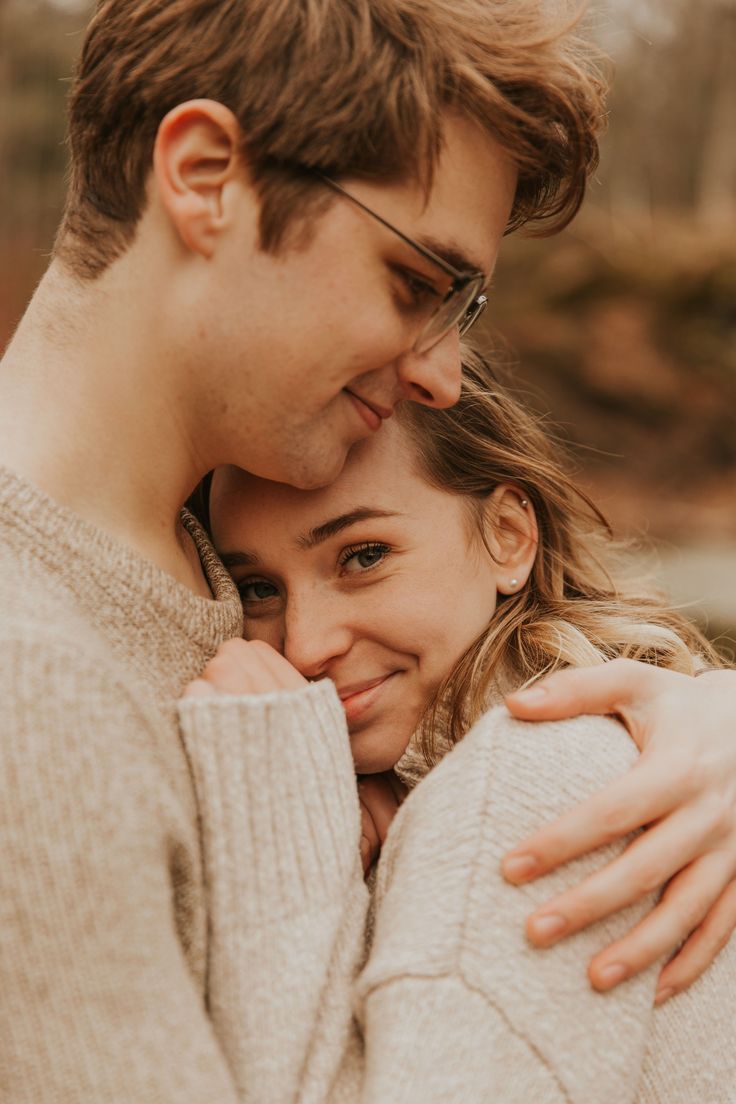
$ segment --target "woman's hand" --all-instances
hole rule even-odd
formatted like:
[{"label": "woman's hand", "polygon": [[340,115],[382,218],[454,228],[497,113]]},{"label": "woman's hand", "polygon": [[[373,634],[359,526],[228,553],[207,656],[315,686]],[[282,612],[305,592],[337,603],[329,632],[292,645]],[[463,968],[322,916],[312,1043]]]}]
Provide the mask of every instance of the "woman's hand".
[{"label": "woman's hand", "polygon": [[380,851],[394,817],[407,792],[406,788],[393,771],[389,770],[378,774],[358,776],[358,789],[361,812],[361,856],[364,875],[379,857]]},{"label": "woman's hand", "polygon": [[736,671],[715,671],[693,678],[627,660],[616,660],[599,667],[561,671],[527,691],[511,696],[506,703],[514,716],[528,720],[555,720],[582,714],[614,714],[622,720],[643,754],[629,773],[520,844],[503,859],[503,876],[517,884],[529,881],[580,855],[641,827],[648,827],[617,860],[535,912],[527,921],[527,935],[537,946],[546,946],[631,903],[669,880],[661,902],[625,937],[604,950],[591,961],[588,974],[595,989],[606,990],[684,944],[660,974],[656,999],[659,1004],[691,984],[710,964],[736,928]]},{"label": "woman's hand", "polygon": [[[184,698],[224,695],[244,695],[286,690],[297,690],[307,685],[307,681],[283,656],[262,641],[247,642],[241,639],[231,639],[220,646],[216,654],[206,665],[200,677],[189,683],[182,694]],[[407,791],[392,770],[379,774],[358,776],[358,789],[361,813],[361,856],[364,874],[377,859],[393,818]]]},{"label": "woman's hand", "polygon": [[206,665],[200,677],[188,683],[181,697],[199,697],[220,694],[238,695],[257,694],[286,690],[297,690],[307,685],[307,680],[279,653],[269,645],[261,641],[248,642],[239,638],[233,638],[220,646],[215,655]]}]

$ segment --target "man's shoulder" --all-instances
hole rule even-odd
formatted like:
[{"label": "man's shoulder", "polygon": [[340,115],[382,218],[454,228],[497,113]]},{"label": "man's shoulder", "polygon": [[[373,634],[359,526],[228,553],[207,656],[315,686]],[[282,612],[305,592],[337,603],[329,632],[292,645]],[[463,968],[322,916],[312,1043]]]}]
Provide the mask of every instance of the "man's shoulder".
[{"label": "man's shoulder", "polygon": [[68,621],[40,616],[20,604],[0,624],[0,806],[0,833],[6,842],[11,837],[26,845],[40,825],[80,834],[79,819],[107,834],[118,832],[119,826],[159,834],[167,824],[181,840],[190,830],[190,784],[183,750],[178,742],[175,719],[169,721],[144,685],[119,663],[85,619],[71,612]]},{"label": "man's shoulder", "polygon": [[31,578],[0,578],[0,646],[4,660],[0,667],[0,683],[11,677],[13,657],[24,657],[24,672],[29,676],[36,669],[40,672],[55,662],[69,670],[76,668],[89,672],[90,666],[102,676],[112,679],[119,677],[101,633],[84,609],[65,588],[44,584],[45,580],[31,575]]},{"label": "man's shoulder", "polygon": [[111,638],[108,621],[95,622],[94,605],[83,591],[85,580],[80,577],[72,586],[67,575],[57,576],[47,559],[5,548],[0,553],[0,575],[0,784],[4,793],[21,779],[38,772],[56,777],[59,788],[72,793],[84,784],[102,795],[113,787],[128,794],[122,804],[146,806],[150,811],[167,809],[166,818],[189,829],[195,814],[191,775],[179,734],[173,701],[138,667],[127,661]]},{"label": "man's shoulder", "polygon": [[[22,564],[14,556],[17,572],[0,571],[0,701],[2,705],[0,719],[5,751],[10,741],[17,751],[32,742],[37,749],[52,742],[65,744],[68,750],[81,738],[90,746],[122,729],[129,733],[147,727],[155,710],[150,694],[112,652],[108,641],[74,593],[33,562]],[[0,565],[6,569],[11,559],[5,550]]]}]

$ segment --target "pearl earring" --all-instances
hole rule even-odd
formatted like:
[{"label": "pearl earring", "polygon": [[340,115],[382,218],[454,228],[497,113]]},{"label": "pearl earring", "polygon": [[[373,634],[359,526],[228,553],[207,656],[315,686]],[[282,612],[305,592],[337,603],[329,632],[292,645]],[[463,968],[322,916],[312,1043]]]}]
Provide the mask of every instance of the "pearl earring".
[{"label": "pearl earring", "polygon": [[527,499],[523,497],[520,501],[520,504],[522,509],[526,509],[527,508],[529,504]]},{"label": "pearl earring", "polygon": [[513,577],[510,581],[510,587],[515,589],[519,584],[519,580]]}]

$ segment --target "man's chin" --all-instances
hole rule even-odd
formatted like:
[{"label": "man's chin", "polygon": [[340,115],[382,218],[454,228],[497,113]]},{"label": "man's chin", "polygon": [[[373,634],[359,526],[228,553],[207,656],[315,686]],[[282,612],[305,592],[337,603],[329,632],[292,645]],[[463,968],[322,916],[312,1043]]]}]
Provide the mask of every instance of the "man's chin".
[{"label": "man's chin", "polygon": [[309,491],[317,490],[334,482],[341,473],[346,461],[348,450],[343,448],[336,448],[330,458],[324,455],[314,458],[314,463],[307,464],[303,463],[295,470],[290,472],[283,478],[277,481],[289,484],[298,490]]}]

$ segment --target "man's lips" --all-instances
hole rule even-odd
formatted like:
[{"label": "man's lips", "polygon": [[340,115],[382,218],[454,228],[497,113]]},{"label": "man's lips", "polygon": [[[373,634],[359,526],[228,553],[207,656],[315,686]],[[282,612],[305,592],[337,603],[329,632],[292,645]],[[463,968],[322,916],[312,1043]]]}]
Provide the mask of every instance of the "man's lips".
[{"label": "man's lips", "polygon": [[380,406],[374,402],[370,402],[345,387],[345,392],[350,396],[357,410],[372,430],[376,430],[380,427],[382,420],[392,417],[393,409]]},{"label": "man's lips", "polygon": [[342,703],[348,722],[354,720],[368,710],[381,693],[384,685],[396,672],[390,673],[365,682],[351,684],[338,688],[338,693]]}]

